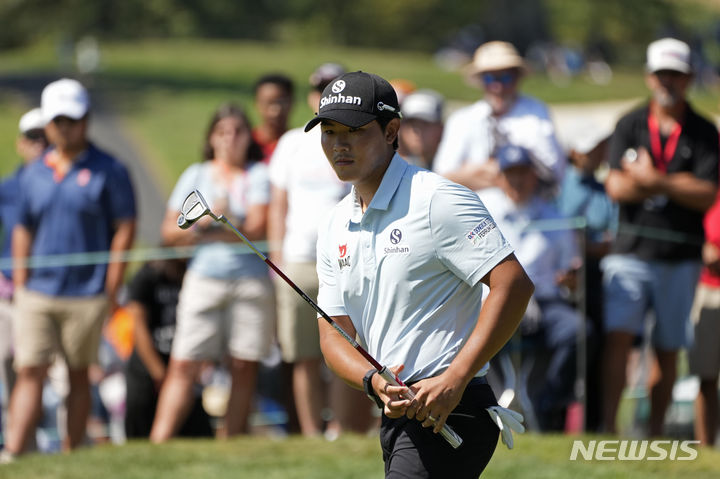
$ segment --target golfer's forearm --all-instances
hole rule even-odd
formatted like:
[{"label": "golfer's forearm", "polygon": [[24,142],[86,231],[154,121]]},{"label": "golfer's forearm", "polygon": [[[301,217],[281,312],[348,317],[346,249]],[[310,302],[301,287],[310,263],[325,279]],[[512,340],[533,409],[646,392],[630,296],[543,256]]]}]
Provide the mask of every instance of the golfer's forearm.
[{"label": "golfer's forearm", "polygon": [[[366,372],[372,367],[352,345],[345,339],[330,325],[324,319],[319,318],[320,343],[322,352],[326,363],[331,370],[341,379],[353,388],[359,389],[363,389],[363,378]],[[350,331],[341,324],[341,327],[353,337],[354,331]]]}]

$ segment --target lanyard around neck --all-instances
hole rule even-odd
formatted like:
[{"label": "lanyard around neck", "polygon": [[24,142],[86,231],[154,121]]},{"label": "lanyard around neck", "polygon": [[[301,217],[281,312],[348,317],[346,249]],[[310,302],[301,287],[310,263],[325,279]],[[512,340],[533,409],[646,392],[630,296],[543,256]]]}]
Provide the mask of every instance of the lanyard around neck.
[{"label": "lanyard around neck", "polygon": [[666,142],[664,150],[662,148],[661,140],[658,122],[651,111],[648,115],[648,127],[650,138],[650,144],[655,165],[660,171],[665,172],[675,153],[680,135],[682,131],[682,124],[677,122]]}]

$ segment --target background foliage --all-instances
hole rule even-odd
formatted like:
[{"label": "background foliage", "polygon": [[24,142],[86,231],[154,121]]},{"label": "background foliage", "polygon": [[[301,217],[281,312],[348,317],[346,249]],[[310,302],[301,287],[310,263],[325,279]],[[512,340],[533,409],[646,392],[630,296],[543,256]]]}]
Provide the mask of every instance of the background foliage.
[{"label": "background foliage", "polygon": [[673,33],[694,41],[717,37],[720,3],[710,0],[518,0],[500,2],[492,0],[367,0],[352,2],[325,0],[3,0],[0,4],[0,48],[23,46],[38,40],[51,38],[73,42],[86,35],[98,36],[105,40],[176,37],[231,38],[354,46],[379,47],[432,52],[445,45],[453,44],[469,48],[486,39],[503,39],[512,41],[524,52],[532,43],[552,41],[584,48],[601,48],[615,59],[637,56],[641,46],[662,33]]}]

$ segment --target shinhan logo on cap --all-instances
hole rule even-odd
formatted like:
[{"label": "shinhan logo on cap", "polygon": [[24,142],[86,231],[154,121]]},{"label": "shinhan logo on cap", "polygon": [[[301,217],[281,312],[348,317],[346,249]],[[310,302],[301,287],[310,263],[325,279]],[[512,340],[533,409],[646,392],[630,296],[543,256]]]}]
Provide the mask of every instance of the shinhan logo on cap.
[{"label": "shinhan logo on cap", "polygon": [[321,109],[331,104],[342,103],[361,106],[362,104],[362,100],[360,96],[344,95],[339,94],[345,89],[346,85],[345,80],[338,80],[332,85],[331,90],[336,95],[331,95],[321,98],[320,103],[320,109]]},{"label": "shinhan logo on cap", "polygon": [[346,85],[344,80],[338,80],[333,84],[332,89],[331,87],[333,93],[339,93],[343,91]]}]

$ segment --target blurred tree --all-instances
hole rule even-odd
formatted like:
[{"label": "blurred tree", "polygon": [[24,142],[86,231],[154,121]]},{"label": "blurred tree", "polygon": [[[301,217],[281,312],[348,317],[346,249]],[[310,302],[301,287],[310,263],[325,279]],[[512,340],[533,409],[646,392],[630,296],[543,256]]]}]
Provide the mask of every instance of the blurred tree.
[{"label": "blurred tree", "polygon": [[0,48],[19,46],[44,38],[63,39],[73,42],[89,34],[104,39],[133,39],[151,37],[196,37],[291,41],[309,44],[322,42],[348,46],[383,47],[431,52],[472,31],[470,42],[494,39],[510,40],[524,52],[533,42],[549,41],[576,46],[608,49],[608,45],[619,45],[620,59],[635,63],[642,53],[640,47],[662,33],[709,32],[720,8],[717,0],[517,0],[501,2],[490,0],[367,0],[352,2],[327,0],[0,0]]}]

